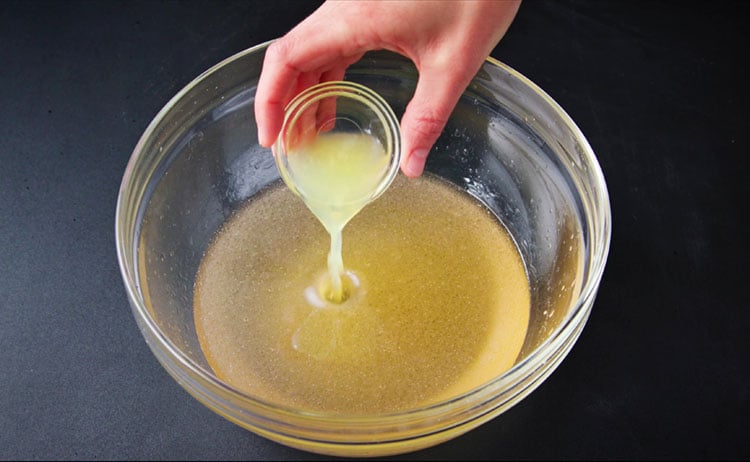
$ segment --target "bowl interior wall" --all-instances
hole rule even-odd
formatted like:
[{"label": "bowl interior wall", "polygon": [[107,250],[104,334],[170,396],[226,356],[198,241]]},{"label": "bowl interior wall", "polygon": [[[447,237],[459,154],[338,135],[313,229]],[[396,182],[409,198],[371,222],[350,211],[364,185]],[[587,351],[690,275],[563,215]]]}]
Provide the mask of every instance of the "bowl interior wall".
[{"label": "bowl interior wall", "polygon": [[[566,318],[579,293],[586,266],[588,243],[585,204],[579,198],[575,163],[580,150],[574,135],[556,122],[558,115],[538,94],[529,94],[517,77],[501,68],[485,65],[461,99],[429,157],[426,170],[452,182],[484,202],[508,228],[524,257],[532,290],[532,309],[528,334],[521,356],[527,356],[549,336]],[[155,135],[143,149],[153,173],[148,183],[142,185],[136,241],[139,288],[153,319],[169,341],[196,364],[210,371],[197,340],[193,318],[193,285],[200,261],[218,228],[241,204],[280,179],[270,150],[258,146],[253,106],[255,90],[264,54],[256,53],[235,61],[208,76],[174,103],[169,114],[154,127]],[[345,78],[370,87],[389,101],[399,119],[413,93],[418,75],[410,61],[389,52],[373,52],[351,67]]]}]

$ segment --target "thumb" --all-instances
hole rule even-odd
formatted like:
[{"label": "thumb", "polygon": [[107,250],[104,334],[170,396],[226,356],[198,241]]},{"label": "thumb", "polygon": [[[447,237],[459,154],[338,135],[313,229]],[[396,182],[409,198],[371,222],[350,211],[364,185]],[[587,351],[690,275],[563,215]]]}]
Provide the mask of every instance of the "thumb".
[{"label": "thumb", "polygon": [[404,155],[401,162],[401,170],[408,177],[419,177],[422,173],[430,150],[442,132],[457,102],[468,83],[465,79],[448,72],[422,70],[420,74],[416,89],[413,97],[409,103],[402,118],[401,125]]}]

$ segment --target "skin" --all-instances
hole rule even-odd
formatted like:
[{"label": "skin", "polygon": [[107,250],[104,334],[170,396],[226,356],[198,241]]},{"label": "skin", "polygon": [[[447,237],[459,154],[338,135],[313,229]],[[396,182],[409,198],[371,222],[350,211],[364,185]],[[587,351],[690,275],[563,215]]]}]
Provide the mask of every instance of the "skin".
[{"label": "skin", "polygon": [[376,0],[340,1],[329,0],[287,34],[268,47],[256,95],[255,109],[260,145],[271,147],[281,128],[285,106],[296,94],[313,85],[325,81],[342,80],[347,67],[360,59],[366,51],[384,49],[399,53],[413,61],[419,72],[417,88],[401,120],[403,147],[401,170],[407,176],[416,177],[422,174],[428,153],[444,128],[457,101],[486,58],[508,29],[520,5],[520,0],[457,0],[380,1]]}]

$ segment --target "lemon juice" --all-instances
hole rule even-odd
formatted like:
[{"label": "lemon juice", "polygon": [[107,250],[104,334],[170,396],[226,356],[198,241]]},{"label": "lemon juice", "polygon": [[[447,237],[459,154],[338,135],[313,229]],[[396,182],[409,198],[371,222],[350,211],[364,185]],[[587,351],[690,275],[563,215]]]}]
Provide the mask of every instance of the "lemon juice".
[{"label": "lemon juice", "polygon": [[342,254],[342,229],[372,198],[388,169],[389,157],[377,138],[366,134],[338,132],[320,134],[315,139],[288,153],[287,157],[288,167],[294,188],[311,211],[318,218],[330,235],[331,241],[328,262],[329,279],[322,281],[322,291],[324,297],[339,303],[349,296],[353,286],[346,287],[342,281],[344,270]]}]

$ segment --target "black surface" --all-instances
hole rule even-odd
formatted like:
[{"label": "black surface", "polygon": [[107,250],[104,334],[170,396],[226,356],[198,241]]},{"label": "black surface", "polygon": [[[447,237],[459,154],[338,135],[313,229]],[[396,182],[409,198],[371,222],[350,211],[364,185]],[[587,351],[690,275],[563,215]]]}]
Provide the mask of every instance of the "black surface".
[{"label": "black surface", "polygon": [[[747,421],[750,414],[747,281],[745,232],[740,222],[747,209],[748,102],[747,31],[743,3],[526,1],[506,37],[493,53],[546,90],[577,122],[599,157],[609,187],[613,216],[613,237],[609,261],[590,321],[568,358],[539,389],[504,415],[453,441],[397,459],[592,459],[748,459]],[[181,389],[158,364],[139,333],[128,304],[117,265],[113,230],[116,197],[125,165],[141,133],[163,105],[188,82],[215,63],[247,47],[281,35],[315,8],[316,4],[287,2],[91,2],[3,2],[0,17],[0,459],[322,459],[265,440],[215,415]]]}]

